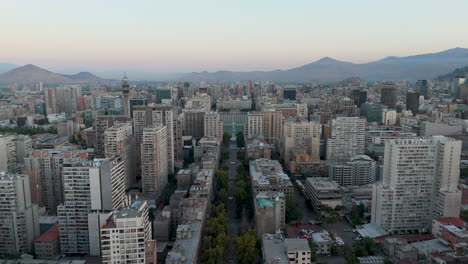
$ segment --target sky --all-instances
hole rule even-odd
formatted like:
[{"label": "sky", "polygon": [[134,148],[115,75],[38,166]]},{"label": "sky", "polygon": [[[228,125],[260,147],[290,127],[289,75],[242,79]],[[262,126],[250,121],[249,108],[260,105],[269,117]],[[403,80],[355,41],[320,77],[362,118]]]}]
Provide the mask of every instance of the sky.
[{"label": "sky", "polygon": [[161,73],[228,70],[240,71],[286,69],[306,64],[327,56],[340,60],[361,63],[380,59],[389,56],[403,56],[435,52],[457,47],[468,48],[468,21],[465,15],[468,10],[468,1],[402,0],[383,1],[369,0],[328,0],[291,0],[287,1],[263,0],[239,0],[235,1],[219,0],[147,0],[82,0],[78,1],[66,0],[1,0],[0,5],[0,62],[22,65],[31,63],[45,68],[64,72],[86,70],[106,74],[122,70]]}]

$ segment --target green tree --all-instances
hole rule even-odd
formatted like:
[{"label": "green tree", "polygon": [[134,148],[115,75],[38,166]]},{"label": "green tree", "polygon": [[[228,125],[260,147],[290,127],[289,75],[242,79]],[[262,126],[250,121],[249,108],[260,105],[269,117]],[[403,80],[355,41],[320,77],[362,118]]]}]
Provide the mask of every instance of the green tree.
[{"label": "green tree", "polygon": [[384,260],[384,264],[393,264],[393,262],[387,257],[385,257]]},{"label": "green tree", "polygon": [[369,237],[364,237],[362,241],[364,248],[364,249],[367,253],[367,255],[373,255],[374,253],[374,247],[375,247],[373,239]]},{"label": "green tree", "polygon": [[335,256],[338,255],[338,247],[334,244],[332,244],[331,249],[331,255]]},{"label": "green tree", "polygon": [[255,259],[259,256],[259,242],[254,229],[249,229],[233,239],[233,245],[237,258],[237,262],[241,264],[246,264],[255,263]]},{"label": "green tree", "polygon": [[309,239],[308,241],[309,247],[311,251],[311,261],[315,261],[317,257],[317,249],[318,247],[313,240],[314,239]]},{"label": "green tree", "polygon": [[460,216],[461,219],[465,221],[468,221],[468,209],[466,210],[461,211]]},{"label": "green tree", "polygon": [[217,198],[219,202],[224,203],[228,200],[227,199],[228,194],[225,188],[223,188],[219,190],[217,194]]},{"label": "green tree", "polygon": [[224,147],[230,146],[229,145],[229,144],[231,136],[228,132],[224,132],[223,135],[223,143]]},{"label": "green tree", "polygon": [[228,171],[224,170],[218,170],[215,174],[216,180],[217,178],[218,186],[221,189],[227,189],[228,187]]},{"label": "green tree", "polygon": [[287,224],[288,223],[290,223],[292,221],[300,221],[302,218],[302,212],[296,208],[296,201],[294,196],[290,195],[289,194],[286,198],[285,220]]},{"label": "green tree", "polygon": [[236,141],[237,145],[239,148],[244,147],[245,147],[244,136],[242,132],[243,131],[240,131],[236,133]]}]

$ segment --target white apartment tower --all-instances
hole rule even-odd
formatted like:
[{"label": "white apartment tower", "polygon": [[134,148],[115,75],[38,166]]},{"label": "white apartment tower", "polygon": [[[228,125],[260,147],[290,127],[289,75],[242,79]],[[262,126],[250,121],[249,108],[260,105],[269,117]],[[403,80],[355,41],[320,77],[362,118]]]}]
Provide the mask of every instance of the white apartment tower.
[{"label": "white apartment tower", "polygon": [[461,141],[456,140],[442,136],[435,136],[430,138],[406,139],[392,140],[386,143],[384,160],[383,179],[381,183],[374,186],[372,197],[372,221],[391,233],[405,233],[409,231],[423,232],[430,229],[433,218],[446,217],[458,217],[460,212],[461,194],[457,187],[459,176],[459,168],[461,149]]},{"label": "white apartment tower", "polygon": [[261,113],[255,112],[249,112],[248,115],[245,131],[245,134],[246,138],[251,137],[259,136],[263,136],[263,118]]},{"label": "white apartment tower", "polygon": [[312,158],[319,159],[320,145],[320,134],[321,128],[319,123],[298,120],[286,122],[283,128],[283,140],[282,138],[283,157],[290,153],[291,149],[299,147],[304,148],[311,157]]},{"label": "white apartment tower", "polygon": [[3,172],[0,175],[0,204],[0,253],[16,255],[29,252],[33,249],[34,239],[40,235],[39,222],[38,206],[31,203],[30,189],[28,176],[17,174],[7,174]]},{"label": "white apartment tower", "polygon": [[144,128],[141,146],[141,164],[142,186],[143,193],[160,193],[167,183],[168,179],[168,170],[167,131],[166,126],[160,125],[159,126],[150,128]]},{"label": "white apartment tower", "polygon": [[167,164],[168,173],[174,173],[174,148],[175,148],[173,127],[173,108],[170,106],[158,104],[152,104],[154,105],[142,106],[133,106],[134,128],[134,134],[136,139],[137,151],[139,153],[141,153],[140,147],[142,142],[144,129],[154,127],[161,125],[166,126],[167,134],[167,153],[166,151],[167,160],[168,166]]},{"label": "white apartment tower", "polygon": [[125,187],[126,189],[130,187],[135,184],[136,180],[136,154],[135,142],[134,137],[132,133],[132,123],[118,123],[113,126],[107,129],[104,134],[104,147],[105,157],[121,156],[124,162],[125,166]]},{"label": "white apartment tower", "polygon": [[0,135],[0,172],[13,172],[16,170],[17,166],[16,148],[15,141],[15,136],[13,135]]},{"label": "white apartment tower", "polygon": [[112,214],[102,226],[100,231],[101,241],[101,254],[103,264],[109,264],[118,263],[122,264],[145,263],[146,246],[147,242],[151,241],[151,224],[148,217],[148,207],[146,201],[137,201],[132,204],[112,213]]},{"label": "white apartment tower", "polygon": [[221,141],[222,140],[223,132],[223,123],[218,112],[206,112],[204,116],[204,137],[214,137]]},{"label": "white apartment tower", "polygon": [[366,120],[358,117],[338,117],[335,119],[331,120],[330,127],[330,135],[326,143],[326,159],[330,161],[347,160],[357,155],[364,154],[366,127]]},{"label": "white apartment tower", "polygon": [[88,222],[88,215],[94,212],[100,212],[111,211],[119,208],[123,205],[125,197],[124,180],[124,163],[120,157],[103,159],[96,159],[92,161],[76,158],[64,159],[63,171],[64,203],[58,206],[58,210],[60,237],[60,245],[62,253],[90,253],[90,238]]}]

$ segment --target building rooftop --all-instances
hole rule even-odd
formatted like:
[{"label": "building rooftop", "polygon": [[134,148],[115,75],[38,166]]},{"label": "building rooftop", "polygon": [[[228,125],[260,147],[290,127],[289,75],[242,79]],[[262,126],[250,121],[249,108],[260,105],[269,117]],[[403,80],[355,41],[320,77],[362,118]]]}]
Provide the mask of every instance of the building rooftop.
[{"label": "building rooftop", "polygon": [[433,220],[436,221],[442,224],[443,225],[452,225],[457,227],[461,227],[465,225],[465,222],[459,218],[457,217],[445,217],[441,218],[437,218]]},{"label": "building rooftop", "polygon": [[359,234],[363,237],[368,237],[375,238],[387,235],[388,234],[383,228],[378,225],[374,223],[368,223],[370,224],[366,224],[362,225],[362,228],[358,229],[357,230]]},{"label": "building rooftop", "polygon": [[329,179],[330,178],[318,177],[308,177],[306,180],[313,186],[316,191],[339,191],[341,190],[339,185],[335,182]]},{"label": "building rooftop", "polygon": [[59,228],[58,224],[55,224],[54,226],[37,238],[35,240],[36,244],[38,242],[51,242],[57,240],[59,237]]},{"label": "building rooftop", "polygon": [[322,232],[312,233],[312,239],[317,243],[326,243],[331,242],[331,239],[324,233]]},{"label": "building rooftop", "polygon": [[369,256],[365,257],[359,257],[357,258],[360,264],[380,264],[384,263],[384,257],[380,256]]},{"label": "building rooftop", "polygon": [[285,238],[284,241],[286,248],[287,251],[291,251],[296,250],[305,251],[310,250],[309,244],[307,239],[293,238]]},{"label": "building rooftop", "polygon": [[265,264],[289,264],[289,261],[286,252],[282,237],[277,235],[269,234],[264,234],[262,237],[262,248]]},{"label": "building rooftop", "polygon": [[264,159],[259,159],[252,161],[250,161],[249,168],[250,175],[254,184],[261,185],[270,185],[271,180],[275,179],[278,184],[291,184],[289,177],[283,171],[282,167],[278,161],[262,158]]},{"label": "building rooftop", "polygon": [[449,246],[448,242],[440,238],[436,238],[438,239],[434,239],[420,242],[417,242],[410,244],[420,251],[426,254],[436,253],[441,252],[448,252],[452,251],[451,247]]},{"label": "building rooftop", "polygon": [[[190,226],[191,230],[192,233],[190,237],[186,239],[177,239],[175,242],[171,251],[173,251],[179,249],[183,249],[184,254],[185,256],[185,260],[179,263],[185,264],[189,264],[192,263],[192,259],[195,252],[194,252],[196,248],[197,243],[201,243],[198,241],[198,237],[197,232],[201,232],[200,228],[201,226],[201,222],[199,221],[194,221],[195,222],[193,222],[189,224],[186,224]],[[166,257],[166,262],[169,261],[181,260],[179,255],[168,255],[167,259]]]}]

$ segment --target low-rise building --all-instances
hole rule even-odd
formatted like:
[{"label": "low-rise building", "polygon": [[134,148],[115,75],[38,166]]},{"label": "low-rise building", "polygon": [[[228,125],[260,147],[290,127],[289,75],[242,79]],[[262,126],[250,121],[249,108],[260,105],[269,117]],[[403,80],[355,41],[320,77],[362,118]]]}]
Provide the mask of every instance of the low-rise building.
[{"label": "low-rise building", "polygon": [[308,243],[307,239],[289,238],[287,238],[283,240],[286,248],[287,254],[289,260],[289,264],[310,264],[311,262],[311,250]]},{"label": "low-rise building", "polygon": [[332,208],[342,205],[342,192],[340,188],[337,183],[327,178],[307,178],[305,182],[305,195],[307,199],[311,201],[312,206],[317,210],[319,210],[321,205],[326,205]]},{"label": "low-rise building", "polygon": [[57,259],[60,254],[59,233],[59,227],[56,223],[54,226],[37,238],[35,240],[35,252],[37,257],[41,259]]},{"label": "low-rise building", "polygon": [[331,238],[330,238],[328,233],[322,232],[312,233],[312,239],[313,241],[316,245],[316,254],[319,255],[330,255],[332,242]]}]

